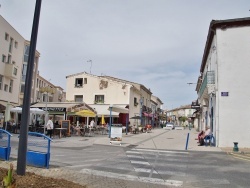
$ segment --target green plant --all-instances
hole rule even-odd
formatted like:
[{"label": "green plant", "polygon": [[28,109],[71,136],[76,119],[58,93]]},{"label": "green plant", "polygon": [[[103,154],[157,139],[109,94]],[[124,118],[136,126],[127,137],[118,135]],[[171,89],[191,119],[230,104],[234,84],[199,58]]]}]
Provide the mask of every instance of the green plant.
[{"label": "green plant", "polygon": [[2,183],[3,187],[6,188],[16,188],[16,185],[13,178],[13,165],[11,162],[10,166],[10,170],[9,168],[7,176],[4,177]]}]

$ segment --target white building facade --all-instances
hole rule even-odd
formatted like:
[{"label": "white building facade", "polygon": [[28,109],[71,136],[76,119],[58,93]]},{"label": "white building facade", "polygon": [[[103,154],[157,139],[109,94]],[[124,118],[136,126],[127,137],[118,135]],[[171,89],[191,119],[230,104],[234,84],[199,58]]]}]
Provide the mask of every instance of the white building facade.
[{"label": "white building facade", "polygon": [[18,105],[19,103],[20,80],[21,76],[23,60],[24,44],[25,40],[0,14],[0,54],[1,58],[0,67],[0,104],[5,107],[8,101],[14,106]]},{"label": "white building facade", "polygon": [[[76,74],[66,76],[67,81],[66,84],[66,101],[73,102],[84,102],[89,105],[94,105],[98,114],[98,106],[96,105],[102,106],[106,105],[106,109],[111,105],[117,105],[124,108],[129,108],[129,117],[137,116],[141,116],[142,112],[152,113],[151,104],[151,91],[144,86],[140,84],[108,76],[98,76],[94,75],[84,72]],[[130,119],[128,121],[133,125],[138,120]]]},{"label": "white building facade", "polygon": [[198,101],[200,105],[199,116],[199,129],[201,130],[210,127],[216,140],[216,146],[221,147],[233,147],[233,142],[238,142],[239,147],[250,147],[250,127],[248,124],[248,116],[250,109],[250,99],[249,101],[250,91],[249,87],[250,79],[249,75],[250,67],[250,41],[250,18],[241,18],[243,19],[238,19],[214,21],[211,22],[209,30],[200,71],[201,75],[198,80],[196,89],[198,94]]}]

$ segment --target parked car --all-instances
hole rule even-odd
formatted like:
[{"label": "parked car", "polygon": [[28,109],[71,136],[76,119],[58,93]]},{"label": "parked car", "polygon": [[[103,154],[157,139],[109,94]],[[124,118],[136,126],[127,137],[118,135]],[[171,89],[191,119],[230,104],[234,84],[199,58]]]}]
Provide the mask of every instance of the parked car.
[{"label": "parked car", "polygon": [[167,122],[166,127],[173,129],[174,129],[174,124],[170,122]]}]

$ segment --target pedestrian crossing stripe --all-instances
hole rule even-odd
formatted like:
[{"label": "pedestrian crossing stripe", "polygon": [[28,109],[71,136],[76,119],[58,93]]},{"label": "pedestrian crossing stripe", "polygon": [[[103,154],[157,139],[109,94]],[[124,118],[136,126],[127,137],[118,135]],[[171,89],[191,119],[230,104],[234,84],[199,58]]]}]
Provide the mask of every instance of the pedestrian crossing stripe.
[{"label": "pedestrian crossing stripe", "polygon": [[250,157],[242,155],[239,155],[231,153],[232,156],[237,159],[248,161],[250,162]]},{"label": "pedestrian crossing stripe", "polygon": [[83,169],[79,172],[82,173],[92,175],[105,177],[118,179],[125,180],[140,182],[145,183],[149,183],[161,185],[167,186],[171,186],[180,187],[183,185],[183,181],[173,180],[167,180],[155,178],[143,177],[136,176],[132,175],[122,174],[110,172],[102,171],[87,169]]},{"label": "pedestrian crossing stripe", "polygon": [[170,151],[158,150],[142,149],[131,149],[134,151],[139,151],[152,152],[167,153],[182,154],[189,154],[189,152],[174,151]]}]

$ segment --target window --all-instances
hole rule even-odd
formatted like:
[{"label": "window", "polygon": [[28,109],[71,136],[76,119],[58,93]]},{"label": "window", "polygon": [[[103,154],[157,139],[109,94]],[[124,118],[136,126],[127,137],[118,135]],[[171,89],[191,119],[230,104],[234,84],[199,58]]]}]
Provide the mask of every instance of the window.
[{"label": "window", "polygon": [[4,55],[2,55],[2,61],[4,64],[6,60],[6,56]]},{"label": "window", "polygon": [[13,42],[13,38],[10,38],[9,51],[9,53],[12,53]]},{"label": "window", "polygon": [[11,94],[12,92],[13,84],[13,80],[10,80],[9,91]]},{"label": "window", "polygon": [[27,69],[27,64],[23,64],[22,77],[22,82],[25,82]]},{"label": "window", "polygon": [[7,63],[9,63],[10,65],[11,61],[11,55],[8,55]]},{"label": "window", "polygon": [[17,68],[14,67],[13,72],[13,73],[16,77],[17,73]]},{"label": "window", "polygon": [[4,86],[4,91],[6,91],[7,93],[8,89],[8,85],[6,83]]},{"label": "window", "polygon": [[104,103],[104,95],[95,95],[95,99],[94,103],[96,104],[97,103]]},{"label": "window", "polygon": [[84,84],[87,84],[87,78],[84,78]]},{"label": "window", "polygon": [[15,48],[18,48],[18,43],[19,42],[15,41]]},{"label": "window", "polygon": [[21,93],[24,93],[25,84],[22,84],[21,87]]},{"label": "window", "polygon": [[76,78],[75,81],[75,87],[82,87],[83,85],[83,78]]},{"label": "window", "polygon": [[5,33],[5,40],[8,41],[9,39],[9,34],[7,33]]},{"label": "window", "polygon": [[0,90],[2,90],[3,79],[3,75],[0,75]]},{"label": "window", "polygon": [[83,102],[83,95],[75,95],[75,102]]},{"label": "window", "polygon": [[137,106],[138,104],[137,99],[138,98],[134,97],[134,106]]},{"label": "window", "polygon": [[29,46],[26,45],[25,47],[24,58],[24,62],[28,62],[29,50]]}]

